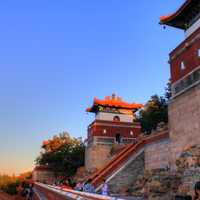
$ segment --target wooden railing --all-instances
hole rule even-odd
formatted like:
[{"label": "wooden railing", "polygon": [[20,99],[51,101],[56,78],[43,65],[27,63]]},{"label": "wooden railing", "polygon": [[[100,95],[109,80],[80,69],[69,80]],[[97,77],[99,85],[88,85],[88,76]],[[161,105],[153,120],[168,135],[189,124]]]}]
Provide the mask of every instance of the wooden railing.
[{"label": "wooden railing", "polygon": [[69,189],[64,189],[60,187],[48,185],[40,183],[35,183],[35,192],[37,197],[38,195],[39,199],[40,200],[114,200],[112,199],[119,200],[124,200],[120,198],[114,198],[112,197],[95,194],[88,193],[84,192],[81,192]]}]

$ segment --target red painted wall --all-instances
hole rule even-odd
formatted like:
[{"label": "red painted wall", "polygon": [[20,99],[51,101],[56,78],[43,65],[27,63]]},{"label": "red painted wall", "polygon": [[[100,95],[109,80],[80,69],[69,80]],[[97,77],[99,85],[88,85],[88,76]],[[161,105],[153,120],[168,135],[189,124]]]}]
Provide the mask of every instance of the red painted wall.
[{"label": "red painted wall", "polygon": [[[134,138],[138,137],[138,136],[141,132],[141,128],[139,124],[137,122],[136,124],[132,123],[114,122],[96,121],[94,121],[88,130],[88,136],[89,138],[93,136],[110,137],[116,137],[114,136],[118,133],[122,136],[120,137],[129,138]],[[103,133],[103,130],[106,129],[106,133]],[[130,135],[131,130],[133,133],[133,135]],[[100,123],[102,124],[99,124]],[[115,126],[116,125],[118,126]]]},{"label": "red painted wall", "polygon": [[[172,84],[186,75],[199,66],[200,66],[200,57],[198,57],[198,50],[200,47],[200,38],[198,38],[190,47],[190,45],[182,52],[177,57],[173,59],[173,58],[180,50],[184,48],[196,37],[200,34],[200,27],[199,29],[192,34],[192,35],[185,40],[175,49],[170,53],[170,58],[171,62],[170,64],[171,72],[171,76]],[[186,69],[182,70],[181,69],[180,67],[182,60],[185,64]]]}]

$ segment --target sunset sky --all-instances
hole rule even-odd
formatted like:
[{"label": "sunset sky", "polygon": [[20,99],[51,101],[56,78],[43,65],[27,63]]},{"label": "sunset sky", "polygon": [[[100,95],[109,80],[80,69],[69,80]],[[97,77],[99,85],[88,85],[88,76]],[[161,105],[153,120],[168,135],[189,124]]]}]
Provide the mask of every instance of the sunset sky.
[{"label": "sunset sky", "polygon": [[151,95],[156,93],[162,95],[169,76],[168,53],[185,37],[183,32],[168,27],[164,30],[158,23],[160,16],[174,12],[184,0],[142,0],[138,1],[134,0],[38,0],[31,1],[23,0],[7,0],[0,2],[0,95],[0,173],[18,173],[32,169],[34,160],[39,153],[41,142],[59,132],[67,131],[74,137],[85,137],[87,126],[93,118],[93,114],[86,114],[85,109],[92,104],[94,96],[101,98],[114,92],[128,102],[134,102],[145,103]]}]

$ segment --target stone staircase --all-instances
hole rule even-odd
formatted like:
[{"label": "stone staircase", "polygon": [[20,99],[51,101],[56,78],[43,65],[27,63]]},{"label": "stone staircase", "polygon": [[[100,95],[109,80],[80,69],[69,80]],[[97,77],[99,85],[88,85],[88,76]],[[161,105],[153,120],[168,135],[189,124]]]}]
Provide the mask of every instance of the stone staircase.
[{"label": "stone staircase", "polygon": [[144,146],[145,142],[143,139],[135,144],[133,144],[129,145],[125,148],[115,157],[109,162],[101,169],[96,172],[91,178],[92,178],[92,182],[93,184],[96,188],[102,184],[103,179],[107,179],[122,166],[125,165],[125,164],[133,154],[137,152],[138,150]]},{"label": "stone staircase", "polygon": [[[98,189],[104,179],[109,180],[112,176],[112,178],[117,175],[120,171],[120,169],[127,165],[129,167],[132,169],[134,168],[133,164],[129,163],[131,159],[136,159],[142,153],[144,149],[146,144],[150,144],[154,142],[155,141],[159,140],[168,136],[168,131],[164,131],[147,137],[142,137],[139,139],[138,139],[137,143],[128,145],[115,156],[101,169],[97,171],[88,178],[92,179],[92,184]],[[141,159],[139,160],[143,159],[145,158],[139,158]],[[143,156],[144,157],[144,153]]]}]

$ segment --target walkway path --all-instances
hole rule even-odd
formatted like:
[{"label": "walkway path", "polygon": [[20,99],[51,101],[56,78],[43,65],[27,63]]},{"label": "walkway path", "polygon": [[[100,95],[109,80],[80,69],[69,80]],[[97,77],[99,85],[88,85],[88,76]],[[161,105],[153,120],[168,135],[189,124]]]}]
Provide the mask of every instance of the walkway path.
[{"label": "walkway path", "polygon": [[5,193],[1,192],[0,193],[0,200],[23,200],[25,199],[19,196],[11,196]]},{"label": "walkway path", "polygon": [[34,192],[36,196],[37,196],[39,200],[47,200],[47,198],[45,197],[43,193],[36,189],[34,189]]},{"label": "walkway path", "polygon": [[2,192],[0,192],[0,200],[14,200],[14,198],[13,197]]}]

